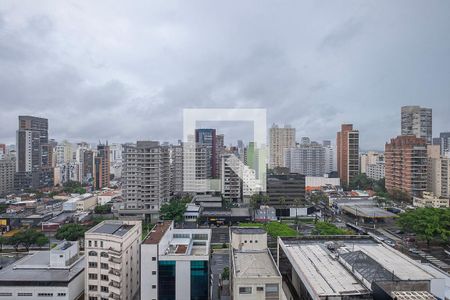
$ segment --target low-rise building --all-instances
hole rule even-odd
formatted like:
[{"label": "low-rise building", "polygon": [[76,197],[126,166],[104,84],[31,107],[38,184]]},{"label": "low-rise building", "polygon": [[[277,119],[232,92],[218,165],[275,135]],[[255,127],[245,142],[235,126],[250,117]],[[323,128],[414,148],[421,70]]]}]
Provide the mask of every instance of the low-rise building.
[{"label": "low-rise building", "polygon": [[97,196],[94,195],[89,193],[85,193],[85,194],[70,198],[63,204],[63,211],[84,211],[93,209],[97,204]]},{"label": "low-rise building", "polygon": [[305,186],[307,191],[317,190],[321,190],[322,187],[327,186],[340,186],[340,178],[320,177],[306,176],[305,179]]},{"label": "low-rise building", "polygon": [[144,283],[141,287],[141,299],[169,299],[173,300],[190,299],[209,299],[209,268],[211,229],[174,229],[173,221],[165,221],[155,225],[141,245],[141,282]]},{"label": "low-rise building", "polygon": [[282,278],[267,246],[267,234],[262,228],[230,228],[231,245],[230,250],[230,261],[231,291],[232,299],[264,300],[267,299],[275,300],[282,299]]},{"label": "low-rise building", "polygon": [[[283,278],[285,290],[288,299],[397,299],[392,296],[395,292],[416,291],[428,292],[440,299],[449,298],[450,278],[446,273],[431,265],[414,260],[386,244],[377,242],[368,236],[306,236],[295,238],[278,238],[278,266]],[[384,296],[390,294],[390,298]]]},{"label": "low-rise building", "polygon": [[432,193],[428,192],[423,192],[421,197],[413,197],[413,206],[418,207],[423,207],[444,208],[448,208],[449,206],[449,199],[445,198],[442,198],[438,197]]},{"label": "low-rise building", "polygon": [[86,273],[85,275],[86,299],[94,300],[109,299],[133,299],[139,289],[140,283],[140,255],[141,225],[141,221],[121,221],[107,220],[97,225],[85,233]]},{"label": "low-rise building", "polygon": [[49,251],[41,251],[30,254],[11,264],[4,269],[0,271],[0,298],[5,300],[24,299],[54,299],[71,300],[78,299],[83,294],[84,288],[85,257],[79,254],[78,242],[64,242]]},{"label": "low-rise building", "polygon": [[222,207],[222,198],[219,196],[215,196],[208,194],[200,194],[194,196],[192,202],[196,204],[196,205],[200,205],[202,207]]},{"label": "low-rise building", "polygon": [[101,205],[105,205],[105,204],[110,202],[114,199],[121,196],[122,194],[121,190],[108,190],[98,195],[97,200],[98,204]]}]

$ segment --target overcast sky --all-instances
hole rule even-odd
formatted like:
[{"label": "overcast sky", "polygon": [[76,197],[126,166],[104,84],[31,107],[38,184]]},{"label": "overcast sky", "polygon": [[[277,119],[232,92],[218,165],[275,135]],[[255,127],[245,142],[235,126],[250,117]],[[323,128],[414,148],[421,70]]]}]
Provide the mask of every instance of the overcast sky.
[{"label": "overcast sky", "polygon": [[[112,1],[0,1],[0,142],[14,143],[18,115],[27,114],[49,118],[50,137],[60,140],[127,142],[139,139],[151,139],[172,142],[182,138],[182,108],[232,108],[267,108],[268,123],[289,124],[297,128],[297,137],[308,136],[315,140],[334,139],[341,123],[352,123],[360,131],[362,149],[383,149],[386,141],[400,132],[400,106],[405,105],[420,105],[433,108],[433,134],[450,130],[450,1],[380,1],[210,1],[124,1],[115,5]],[[245,126],[241,129],[225,130],[229,142],[251,133],[252,126]]]}]

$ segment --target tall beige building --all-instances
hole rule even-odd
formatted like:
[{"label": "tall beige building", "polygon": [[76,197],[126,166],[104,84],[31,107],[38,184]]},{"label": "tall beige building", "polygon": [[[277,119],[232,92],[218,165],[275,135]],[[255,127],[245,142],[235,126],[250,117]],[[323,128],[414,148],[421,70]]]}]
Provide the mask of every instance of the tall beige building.
[{"label": "tall beige building", "polygon": [[440,156],[440,149],[439,145],[428,145],[427,149],[428,159],[428,166],[427,189],[428,191],[433,193],[437,197],[450,198],[450,156]]},{"label": "tall beige building", "polygon": [[121,221],[107,220],[97,225],[85,233],[85,253],[86,257],[85,280],[85,300],[96,300],[109,299],[107,300],[133,299],[138,291],[140,284],[140,255],[141,225],[141,221]]},{"label": "tall beige building", "polygon": [[270,158],[269,167],[272,169],[276,167],[284,167],[284,149],[294,148],[296,144],[296,140],[295,137],[296,133],[295,129],[286,124],[283,129],[279,127],[274,123],[270,129]]}]

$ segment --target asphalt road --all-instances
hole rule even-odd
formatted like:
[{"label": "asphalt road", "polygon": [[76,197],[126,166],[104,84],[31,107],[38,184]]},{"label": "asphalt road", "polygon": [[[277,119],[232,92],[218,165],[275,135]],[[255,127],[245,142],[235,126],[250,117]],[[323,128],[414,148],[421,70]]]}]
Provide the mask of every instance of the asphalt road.
[{"label": "asphalt road", "polygon": [[[219,296],[219,292],[221,292],[219,285],[219,276],[223,271],[224,267],[229,267],[229,257],[228,248],[223,250],[216,251],[212,254],[211,261],[211,271],[212,281],[211,285],[212,295],[212,300],[224,300],[231,298],[228,296]],[[229,291],[222,291],[222,295],[229,295]]]},{"label": "asphalt road", "polygon": [[215,244],[216,243],[229,243],[229,228],[228,226],[224,226],[222,227],[212,227],[212,230],[211,243]]}]

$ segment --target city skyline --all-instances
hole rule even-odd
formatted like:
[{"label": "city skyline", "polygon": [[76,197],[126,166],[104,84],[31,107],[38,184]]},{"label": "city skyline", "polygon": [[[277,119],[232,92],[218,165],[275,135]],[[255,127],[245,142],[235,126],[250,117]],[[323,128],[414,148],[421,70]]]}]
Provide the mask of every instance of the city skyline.
[{"label": "city skyline", "polygon": [[[308,135],[314,140],[334,140],[334,134],[342,123],[353,123],[361,131],[361,149],[381,150],[389,139],[400,134],[400,106],[417,105],[433,108],[433,136],[448,130],[450,88],[447,83],[450,67],[448,32],[450,3],[439,0],[430,5],[416,1],[330,3],[318,6],[315,2],[292,3],[288,7],[267,2],[250,2],[236,9],[233,3],[134,3],[130,6],[110,7],[99,2],[94,4],[32,3],[5,1],[0,10],[0,65],[4,71],[0,76],[0,86],[2,91],[0,141],[14,144],[17,115],[31,115],[50,119],[50,137],[58,140],[123,142],[148,139],[175,142],[182,136],[182,108],[228,108],[233,107],[267,108],[269,124],[289,124],[297,129],[297,139]],[[233,141],[240,139],[224,132]]]}]

